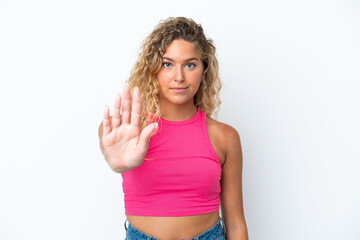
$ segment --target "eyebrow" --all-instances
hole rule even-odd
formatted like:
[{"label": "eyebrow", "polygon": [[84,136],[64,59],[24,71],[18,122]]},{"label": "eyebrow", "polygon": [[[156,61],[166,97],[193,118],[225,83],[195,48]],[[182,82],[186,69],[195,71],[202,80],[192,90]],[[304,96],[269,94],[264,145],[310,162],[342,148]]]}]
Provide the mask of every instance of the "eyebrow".
[{"label": "eyebrow", "polygon": [[[199,59],[194,57],[193,58],[189,58],[184,61],[186,62],[194,60],[199,61]],[[168,57],[163,57],[163,59],[166,59],[170,61],[174,62],[174,60]]]}]

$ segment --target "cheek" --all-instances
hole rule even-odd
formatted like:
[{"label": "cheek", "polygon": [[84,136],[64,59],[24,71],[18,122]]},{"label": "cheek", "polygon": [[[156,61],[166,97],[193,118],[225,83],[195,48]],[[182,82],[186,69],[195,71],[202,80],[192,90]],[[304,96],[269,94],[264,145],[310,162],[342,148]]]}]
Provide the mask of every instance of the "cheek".
[{"label": "cheek", "polygon": [[200,86],[202,79],[202,72],[200,72],[195,75],[197,76],[194,76],[194,82],[196,82],[196,84]]},{"label": "cheek", "polygon": [[163,88],[165,81],[165,79],[164,81],[165,77],[163,73],[161,72],[159,72],[156,76],[158,84],[160,89]]}]

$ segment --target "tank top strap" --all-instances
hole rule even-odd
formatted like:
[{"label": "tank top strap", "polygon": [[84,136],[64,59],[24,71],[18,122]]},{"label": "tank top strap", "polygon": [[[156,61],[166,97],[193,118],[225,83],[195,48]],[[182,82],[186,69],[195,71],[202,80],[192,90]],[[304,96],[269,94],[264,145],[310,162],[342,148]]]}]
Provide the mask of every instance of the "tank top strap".
[{"label": "tank top strap", "polygon": [[202,129],[203,135],[207,146],[210,152],[214,158],[215,159],[217,160],[220,165],[221,163],[211,143],[208,132],[207,125],[207,118],[205,113],[201,110],[200,109],[201,113],[201,117],[200,117]]}]

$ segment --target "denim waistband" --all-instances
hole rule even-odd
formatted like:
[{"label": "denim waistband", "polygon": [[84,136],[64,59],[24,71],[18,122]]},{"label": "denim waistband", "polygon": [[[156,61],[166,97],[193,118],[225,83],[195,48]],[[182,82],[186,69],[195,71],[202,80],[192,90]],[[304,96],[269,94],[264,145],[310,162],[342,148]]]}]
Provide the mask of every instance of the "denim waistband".
[{"label": "denim waistband", "polygon": [[[214,239],[221,235],[221,234],[226,235],[226,229],[225,224],[223,218],[219,217],[217,223],[210,228],[206,230],[198,235],[190,239],[191,240],[207,240]],[[126,231],[126,234],[127,238],[125,239],[129,239],[129,235],[131,240],[134,238],[134,239],[155,240],[161,240],[156,238],[142,232],[135,228],[129,223],[127,219],[126,219],[124,223],[124,227]],[[128,222],[128,227],[126,226],[126,222]],[[186,239],[182,239],[180,240],[184,240]]]}]

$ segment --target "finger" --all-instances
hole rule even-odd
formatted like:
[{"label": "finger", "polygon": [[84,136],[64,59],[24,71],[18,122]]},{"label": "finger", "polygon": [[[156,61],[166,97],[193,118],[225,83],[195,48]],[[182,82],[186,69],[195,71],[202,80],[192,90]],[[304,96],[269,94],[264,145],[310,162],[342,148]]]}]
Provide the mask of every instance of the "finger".
[{"label": "finger", "polygon": [[141,101],[140,92],[138,88],[139,87],[136,87],[133,92],[133,100],[132,104],[131,119],[131,124],[137,126],[139,126],[140,122],[141,110]]},{"label": "finger", "polygon": [[140,135],[140,139],[138,144],[139,144],[140,149],[145,151],[147,149],[149,142],[151,136],[154,131],[155,133],[156,128],[158,127],[158,123],[153,123],[151,124],[150,124],[143,129]]},{"label": "finger", "polygon": [[122,122],[126,124],[128,124],[130,123],[131,99],[130,89],[128,85],[125,85],[123,91],[123,95],[122,112]]},{"label": "finger", "polygon": [[107,135],[108,134],[112,131],[110,121],[110,113],[109,108],[106,104],[103,117],[104,118],[103,121],[103,135]]},{"label": "finger", "polygon": [[121,123],[120,113],[121,99],[121,95],[118,94],[115,99],[114,105],[114,109],[112,119],[112,129],[120,127]]}]

